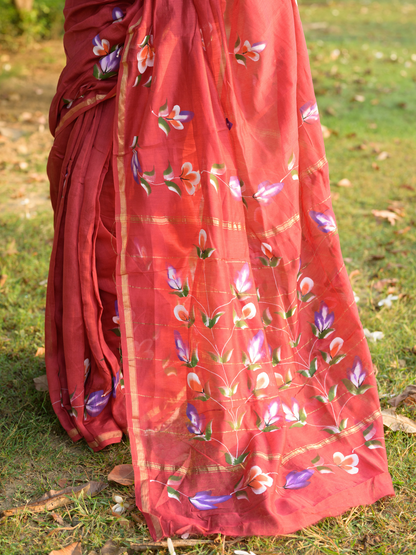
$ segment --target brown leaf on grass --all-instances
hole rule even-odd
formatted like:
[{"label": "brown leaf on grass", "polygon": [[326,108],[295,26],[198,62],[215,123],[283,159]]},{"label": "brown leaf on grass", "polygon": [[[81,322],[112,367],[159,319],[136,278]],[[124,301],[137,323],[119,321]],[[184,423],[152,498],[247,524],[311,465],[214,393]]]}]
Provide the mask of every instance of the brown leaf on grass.
[{"label": "brown leaf on grass", "polygon": [[389,210],[372,210],[372,214],[377,218],[387,219],[391,225],[395,225],[396,221],[400,219],[400,217],[396,213]]},{"label": "brown leaf on grass", "polygon": [[408,226],[404,228],[403,229],[394,231],[395,234],[399,235],[404,234],[411,230],[411,226]]},{"label": "brown leaf on grass", "polygon": [[35,357],[40,357],[44,355],[45,353],[45,349],[44,347],[41,347],[37,348],[37,350],[35,354]]},{"label": "brown leaf on grass", "polygon": [[416,422],[402,415],[397,415],[394,408],[386,409],[381,411],[383,419],[383,424],[387,427],[394,431],[402,431],[411,434],[416,434]]},{"label": "brown leaf on grass", "polygon": [[62,526],[65,526],[66,524],[62,517],[55,512],[53,510],[51,513],[51,517],[54,518],[52,519]]},{"label": "brown leaf on grass", "polygon": [[48,555],[82,555],[82,551],[81,542],[75,542],[59,550],[54,550]]},{"label": "brown leaf on grass", "polygon": [[415,189],[412,185],[407,184],[403,184],[399,186],[401,187],[400,188],[406,189],[412,191],[416,190]]},{"label": "brown leaf on grass", "polygon": [[18,252],[16,248],[16,242],[14,238],[7,246],[5,252],[6,255],[11,256],[17,254]]},{"label": "brown leaf on grass", "polygon": [[373,284],[374,288],[379,291],[383,290],[386,286],[392,286],[398,283],[398,279],[396,278],[384,278],[380,280],[379,280]]},{"label": "brown leaf on grass", "polygon": [[68,487],[58,491],[52,490],[44,494],[39,500],[17,507],[5,510],[0,512],[0,518],[14,515],[26,510],[32,512],[38,513],[47,510],[52,510],[73,503],[73,500],[68,497],[73,497],[77,498],[85,496],[93,496],[98,495],[101,491],[107,487],[107,483],[92,481],[82,485]]},{"label": "brown leaf on grass", "polygon": [[372,164],[372,168],[377,171],[380,169],[379,165],[377,163],[373,162]]},{"label": "brown leaf on grass", "polygon": [[349,277],[350,281],[354,281],[352,280],[357,276],[361,274],[360,270],[356,269],[357,270],[353,270],[349,275]]},{"label": "brown leaf on grass", "polygon": [[406,387],[405,390],[398,395],[390,399],[388,402],[391,406],[396,407],[400,405],[403,401],[407,405],[416,405],[416,385],[412,384]]},{"label": "brown leaf on grass", "polygon": [[129,486],[134,484],[134,473],[133,466],[129,464],[119,465],[113,468],[113,469],[107,477],[109,481],[114,481],[122,485]]},{"label": "brown leaf on grass", "polygon": [[8,277],[6,274],[1,274],[0,277],[0,289],[4,286]]},{"label": "brown leaf on grass", "polygon": [[342,179],[337,183],[337,186],[342,187],[351,187],[352,185],[352,183],[346,178]]},{"label": "brown leaf on grass", "polygon": [[383,161],[390,157],[390,154],[388,152],[384,151],[383,151],[377,156],[377,160],[379,161]]},{"label": "brown leaf on grass", "polygon": [[62,488],[66,488],[69,481],[69,480],[65,478],[61,479],[58,479],[56,483]]},{"label": "brown leaf on grass", "polygon": [[35,389],[38,391],[47,391],[49,390],[47,378],[46,374],[41,376],[40,376],[33,379],[35,385]]},{"label": "brown leaf on grass", "polygon": [[145,523],[145,519],[141,512],[131,512],[130,516],[131,516],[134,521],[138,524],[141,525]]},{"label": "brown leaf on grass", "polygon": [[124,548],[120,548],[120,546],[116,543],[111,540],[108,540],[101,549],[100,551],[100,555],[120,555],[126,551],[126,549]]}]

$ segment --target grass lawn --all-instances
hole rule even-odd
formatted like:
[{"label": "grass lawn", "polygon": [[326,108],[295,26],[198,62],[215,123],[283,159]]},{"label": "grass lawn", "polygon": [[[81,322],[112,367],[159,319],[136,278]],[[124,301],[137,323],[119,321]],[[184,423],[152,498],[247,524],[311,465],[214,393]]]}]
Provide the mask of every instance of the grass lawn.
[{"label": "grass lawn", "polygon": [[[299,0],[323,125],[327,128],[326,144],[331,173],[331,186],[343,252],[356,294],[364,328],[384,332],[384,339],[370,345],[375,364],[382,406],[416,379],[416,176],[415,172],[416,144],[416,4],[397,0],[366,0],[318,1]],[[30,72],[25,65],[25,53],[0,54],[0,127],[24,131],[14,140],[0,136],[0,378],[0,508],[21,505],[51,489],[61,489],[56,481],[66,479],[68,485],[103,479],[115,465],[131,462],[127,441],[95,455],[85,443],[73,444],[61,428],[53,412],[47,394],[35,390],[32,379],[45,373],[43,356],[34,356],[44,344],[43,326],[47,271],[52,237],[52,221],[44,172],[47,151],[51,143],[44,119],[54,86],[46,77],[64,62],[58,43],[45,43],[32,52]],[[272,539],[252,538],[235,545],[225,544],[225,553],[240,548],[259,554],[416,553],[416,435],[386,431],[389,462],[397,497],[383,500],[373,506],[354,509],[337,518],[329,518],[292,536]],[[130,514],[123,522],[111,514],[112,494],[132,495],[132,488],[111,485],[96,498],[75,502],[70,508],[56,510],[72,530],[66,530],[47,513],[17,515],[0,521],[0,554],[5,555],[42,555],[81,539],[84,553],[100,549],[109,538],[126,547],[149,538],[145,524],[137,523]],[[189,553],[213,554],[223,549],[219,542],[188,549]],[[371,211],[389,209],[399,216],[395,225],[374,216]],[[402,405],[397,412],[416,420],[416,405]],[[400,297],[389,308],[377,306],[389,293]],[[337,186],[342,178],[351,181],[350,187]]]}]

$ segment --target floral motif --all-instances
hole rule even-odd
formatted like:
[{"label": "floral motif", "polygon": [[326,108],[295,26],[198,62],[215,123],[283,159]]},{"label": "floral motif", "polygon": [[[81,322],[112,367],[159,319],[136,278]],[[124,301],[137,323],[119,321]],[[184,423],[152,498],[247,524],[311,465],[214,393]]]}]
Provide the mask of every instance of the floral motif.
[{"label": "floral motif", "polygon": [[357,389],[361,386],[364,381],[366,377],[366,372],[363,368],[361,360],[358,356],[356,356],[352,367],[347,374],[349,379]]},{"label": "floral motif", "polygon": [[202,491],[197,493],[192,497],[188,498],[191,503],[195,507],[200,510],[209,510],[218,508],[217,505],[231,499],[231,495],[217,496],[212,496],[212,492],[210,491]]},{"label": "floral motif", "polygon": [[182,124],[192,120],[195,114],[191,111],[181,111],[180,106],[175,104],[171,111],[168,107],[168,101],[164,105],[160,107],[158,114],[158,125],[165,133],[168,137],[170,130],[170,126],[177,130],[184,130],[184,125]]},{"label": "floral motif", "polygon": [[105,56],[110,53],[110,42],[106,39],[101,39],[98,33],[94,38],[92,42],[94,46],[93,51],[96,56]]},{"label": "floral motif", "polygon": [[359,462],[359,458],[356,454],[352,454],[344,457],[343,453],[335,452],[333,458],[334,464],[345,471],[349,474],[355,474],[359,472],[357,466]]},{"label": "floral motif", "polygon": [[240,271],[237,271],[234,282],[234,286],[237,296],[241,299],[246,299],[245,293],[249,291],[252,287],[252,283],[249,278],[250,276],[250,272],[248,263],[245,263]]},{"label": "floral motif", "polygon": [[271,184],[268,180],[262,182],[258,185],[258,189],[256,193],[253,194],[253,198],[262,204],[266,205],[270,203],[272,198],[282,191],[284,186],[284,182]]},{"label": "floral motif", "polygon": [[256,365],[261,359],[264,353],[262,349],[264,340],[264,334],[263,330],[259,330],[255,336],[251,339],[248,345],[248,361],[250,366]]},{"label": "floral motif", "polygon": [[198,435],[203,435],[203,424],[204,418],[198,414],[197,409],[189,402],[187,406],[186,414],[191,423],[187,425],[188,430],[192,433]]},{"label": "floral motif", "polygon": [[246,66],[246,60],[258,61],[260,58],[260,54],[266,47],[266,42],[261,42],[255,43],[251,45],[248,40],[246,40],[240,53],[241,43],[240,37],[238,37],[234,47],[234,53],[237,63]]},{"label": "floral motif", "polygon": [[268,474],[263,472],[259,466],[254,466],[250,468],[248,475],[246,479],[246,487],[248,487],[257,495],[264,493],[265,491],[273,485],[273,479]]},{"label": "floral motif", "polygon": [[318,224],[318,229],[323,232],[327,233],[335,231],[337,228],[334,217],[329,213],[326,214],[314,211],[310,211],[309,214],[313,221]]},{"label": "floral motif", "polygon": [[193,195],[194,194],[199,183],[201,179],[199,171],[194,171],[191,163],[187,162],[182,165],[180,178],[186,189],[189,195]]},{"label": "floral motif", "polygon": [[321,301],[319,310],[314,312],[314,325],[312,325],[312,329],[314,334],[320,339],[322,339],[330,335],[335,330],[331,326],[333,325],[335,317],[334,312],[329,312],[328,307],[324,301]]},{"label": "floral motif", "polygon": [[187,379],[188,386],[194,391],[198,393],[204,394],[204,390],[197,374],[196,374],[192,372],[188,374]]},{"label": "floral motif", "polygon": [[140,48],[137,54],[138,69],[141,75],[145,72],[148,67],[154,67],[155,52],[153,46],[153,39],[152,35],[146,35],[144,39],[140,45]]},{"label": "floral motif", "polygon": [[295,490],[304,488],[310,485],[310,479],[314,473],[314,470],[310,469],[308,469],[301,471],[292,471],[287,474],[284,489],[288,489]]},{"label": "floral motif", "polygon": [[306,123],[313,123],[319,120],[319,112],[317,104],[315,100],[310,100],[301,107],[300,109],[302,121]]},{"label": "floral motif", "polygon": [[174,332],[175,343],[178,359],[186,363],[190,363],[191,359],[189,344],[183,340],[180,333],[176,330]]},{"label": "floral motif", "polygon": [[232,195],[236,200],[241,200],[242,198],[242,190],[241,186],[240,181],[237,176],[231,176],[229,182],[229,188]]},{"label": "floral motif", "polygon": [[108,403],[110,396],[108,395],[104,395],[104,390],[100,390],[91,393],[87,398],[85,402],[85,409],[86,413],[92,417],[96,417],[101,413]]},{"label": "floral motif", "polygon": [[119,7],[115,7],[114,9],[113,7],[112,13],[113,23],[117,23],[122,21],[124,17],[124,12]]}]

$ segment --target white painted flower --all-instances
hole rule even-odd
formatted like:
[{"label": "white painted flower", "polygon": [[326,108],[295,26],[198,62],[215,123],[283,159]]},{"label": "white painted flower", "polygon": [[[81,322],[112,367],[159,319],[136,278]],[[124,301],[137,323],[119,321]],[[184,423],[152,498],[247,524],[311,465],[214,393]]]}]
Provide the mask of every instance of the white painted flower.
[{"label": "white painted flower", "polygon": [[390,294],[386,297],[388,298],[383,299],[378,302],[378,306],[383,307],[381,306],[386,306],[387,308],[391,308],[392,306],[392,301],[398,300],[399,298],[399,296]]},{"label": "white painted flower", "polygon": [[384,333],[380,331],[371,332],[366,328],[364,328],[364,334],[367,339],[374,343],[378,340],[380,340],[384,338]]}]

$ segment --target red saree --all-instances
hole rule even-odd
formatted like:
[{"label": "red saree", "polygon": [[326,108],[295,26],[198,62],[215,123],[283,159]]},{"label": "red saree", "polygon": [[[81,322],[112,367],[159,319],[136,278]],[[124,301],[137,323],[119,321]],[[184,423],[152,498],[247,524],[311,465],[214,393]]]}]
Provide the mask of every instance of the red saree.
[{"label": "red saree", "polygon": [[384,450],[383,429],[371,360],[342,258],[330,197],[326,160],[300,20],[295,0],[142,0],[119,2],[67,0],[65,46],[68,59],[51,110],[51,128],[56,140],[48,163],[56,227],[47,298],[47,368],[51,399],[59,419],[74,441],[83,437],[95,451],[119,440],[125,430],[130,438],[138,504],[154,538],[179,534],[273,535],[290,533],[318,520],[393,493]]}]

